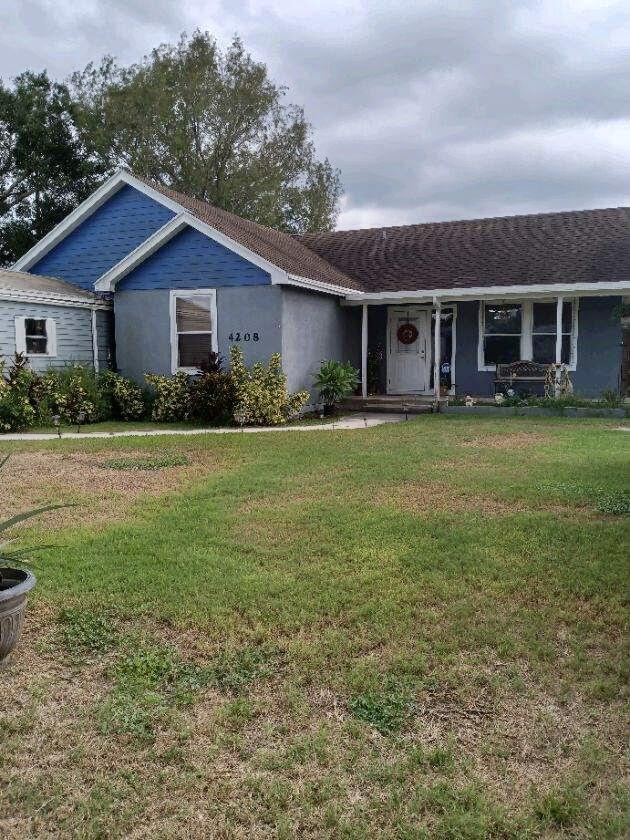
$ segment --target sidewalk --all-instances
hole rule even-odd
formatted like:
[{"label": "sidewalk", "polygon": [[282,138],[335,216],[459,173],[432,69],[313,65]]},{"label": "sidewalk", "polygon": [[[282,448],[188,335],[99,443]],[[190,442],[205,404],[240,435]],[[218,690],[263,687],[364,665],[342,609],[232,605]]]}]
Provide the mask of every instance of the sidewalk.
[{"label": "sidewalk", "polygon": [[[164,436],[189,436],[207,434],[246,434],[267,432],[314,431],[329,430],[329,431],[362,429],[376,426],[387,423],[396,423],[404,420],[404,415],[398,414],[367,414],[342,417],[337,421],[333,422],[286,426],[230,428],[171,429],[134,430],[115,432],[72,432],[62,433],[61,440],[74,439],[95,439],[125,437]],[[11,433],[0,435],[0,441],[43,441],[60,439],[56,433]]]}]

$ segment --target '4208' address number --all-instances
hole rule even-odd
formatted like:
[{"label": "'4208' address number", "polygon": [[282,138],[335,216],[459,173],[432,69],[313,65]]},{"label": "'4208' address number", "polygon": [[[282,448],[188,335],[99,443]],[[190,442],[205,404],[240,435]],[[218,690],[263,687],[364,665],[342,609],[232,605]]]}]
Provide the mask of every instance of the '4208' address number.
[{"label": "'4208' address number", "polygon": [[230,342],[252,341],[257,342],[261,339],[258,332],[231,332],[228,337]]}]

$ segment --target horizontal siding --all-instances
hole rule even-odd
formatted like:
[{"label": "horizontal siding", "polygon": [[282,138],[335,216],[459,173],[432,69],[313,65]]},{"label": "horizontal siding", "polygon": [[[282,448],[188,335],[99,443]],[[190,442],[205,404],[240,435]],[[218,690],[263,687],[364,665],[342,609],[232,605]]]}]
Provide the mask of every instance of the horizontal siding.
[{"label": "horizontal siding", "polygon": [[117,288],[121,291],[161,289],[194,288],[229,286],[262,285],[270,283],[270,275],[257,266],[196,230],[191,228],[186,228],[157,251],[120,281]]},{"label": "horizontal siding", "polygon": [[39,318],[54,318],[56,323],[57,345],[57,357],[34,357],[30,360],[32,368],[39,371],[52,367],[60,367],[73,362],[92,364],[93,358],[91,319],[91,310],[85,309],[25,303],[10,303],[0,301],[0,358],[9,362],[15,352],[15,316]]},{"label": "horizontal siding", "polygon": [[125,185],[53,249],[29,269],[31,273],[57,277],[86,289],[92,289],[95,281],[104,273],[138,246],[174,216],[173,212],[129,185]]}]

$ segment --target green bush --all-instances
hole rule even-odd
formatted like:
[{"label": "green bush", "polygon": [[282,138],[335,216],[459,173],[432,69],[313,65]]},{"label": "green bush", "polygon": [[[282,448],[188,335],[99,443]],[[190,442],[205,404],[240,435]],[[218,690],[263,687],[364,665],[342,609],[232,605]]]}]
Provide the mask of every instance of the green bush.
[{"label": "green bush", "polygon": [[218,370],[203,373],[190,382],[190,416],[193,420],[205,423],[225,423],[231,421],[236,406],[237,396],[235,384],[231,373]]},{"label": "green bush", "polygon": [[251,369],[247,369],[241,349],[235,346],[231,350],[231,372],[236,394],[236,406],[233,417],[240,425],[280,425],[299,412],[307,403],[309,396],[307,390],[289,394],[286,387],[286,378],[282,370],[280,354],[272,354],[267,367],[260,363],[254,364]]},{"label": "green bush", "polygon": [[159,422],[177,422],[189,419],[190,413],[190,396],[189,379],[186,373],[178,373],[172,376],[168,376],[153,374],[146,374],[145,378],[152,387],[154,392],[154,400],[152,412],[152,420]]},{"label": "green bush", "polygon": [[359,379],[358,371],[349,362],[345,364],[334,360],[326,360],[322,364],[314,382],[322,401],[328,410],[332,409],[336,404],[355,391],[358,385]]},{"label": "green bush", "polygon": [[147,413],[148,401],[147,396],[141,387],[134,382],[112,371],[106,371],[99,375],[98,382],[103,395],[107,400],[109,407],[109,415],[114,419],[126,421],[142,419]]},{"label": "green bush", "polygon": [[4,432],[21,431],[28,428],[37,422],[38,414],[34,401],[37,376],[30,370],[25,355],[16,353],[8,370],[3,360],[0,364],[0,430]]}]

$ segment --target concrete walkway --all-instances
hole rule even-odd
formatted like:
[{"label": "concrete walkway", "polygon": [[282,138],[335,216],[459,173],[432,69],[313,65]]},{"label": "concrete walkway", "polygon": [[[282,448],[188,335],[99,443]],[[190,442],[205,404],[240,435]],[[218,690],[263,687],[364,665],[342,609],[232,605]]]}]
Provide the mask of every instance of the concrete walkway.
[{"label": "concrete walkway", "polygon": [[[163,429],[134,430],[114,432],[72,432],[62,433],[61,439],[94,439],[128,437],[161,436],[190,436],[206,434],[245,434],[266,432],[315,431],[327,430],[331,431],[363,429],[387,423],[396,423],[405,420],[404,415],[398,414],[367,414],[342,417],[335,422],[319,423],[304,425],[262,427],[227,428]],[[59,440],[57,433],[12,433],[10,434],[0,434],[0,441],[36,441]]]}]

